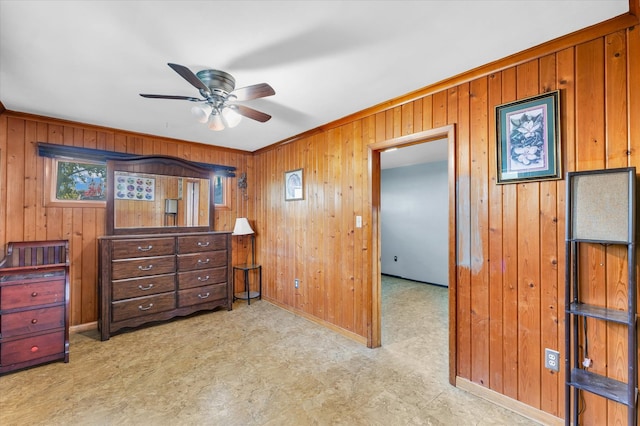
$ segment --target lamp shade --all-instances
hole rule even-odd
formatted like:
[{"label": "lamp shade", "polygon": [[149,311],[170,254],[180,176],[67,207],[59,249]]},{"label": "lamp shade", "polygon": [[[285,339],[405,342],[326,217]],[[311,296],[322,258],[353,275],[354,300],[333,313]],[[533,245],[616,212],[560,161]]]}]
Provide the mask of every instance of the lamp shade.
[{"label": "lamp shade", "polygon": [[240,123],[242,116],[237,112],[236,107],[229,106],[225,106],[222,110],[221,114],[223,118],[226,123],[227,127],[232,128],[236,127]]},{"label": "lamp shade", "polygon": [[192,107],[191,111],[200,123],[207,123],[207,120],[208,121],[212,111],[212,107],[207,104],[203,104],[205,105],[196,105]]},{"label": "lamp shade", "polygon": [[247,235],[254,234],[254,232],[249,223],[247,219],[248,218],[237,218],[235,224],[234,229],[232,233],[232,235]]},{"label": "lamp shade", "polygon": [[216,131],[220,131],[225,129],[225,126],[222,120],[221,115],[217,112],[213,112],[210,117],[208,126],[210,130]]}]

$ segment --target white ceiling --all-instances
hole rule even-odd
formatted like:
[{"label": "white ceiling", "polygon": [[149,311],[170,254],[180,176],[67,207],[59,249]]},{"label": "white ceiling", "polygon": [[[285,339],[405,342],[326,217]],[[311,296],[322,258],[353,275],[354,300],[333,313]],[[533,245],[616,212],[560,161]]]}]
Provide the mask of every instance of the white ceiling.
[{"label": "white ceiling", "polygon": [[[630,0],[593,0],[340,1],[62,1],[0,0],[0,100],[8,110],[23,112],[224,147],[253,151],[367,108],[552,39],[627,12]],[[277,91],[274,96],[242,103],[274,117],[263,124],[246,118],[238,127],[215,133],[196,121],[189,101],[140,98],[139,92],[199,97],[197,90],[166,65],[170,62],[183,65],[195,72],[207,68],[221,69],[234,75],[237,88],[267,82]]]}]

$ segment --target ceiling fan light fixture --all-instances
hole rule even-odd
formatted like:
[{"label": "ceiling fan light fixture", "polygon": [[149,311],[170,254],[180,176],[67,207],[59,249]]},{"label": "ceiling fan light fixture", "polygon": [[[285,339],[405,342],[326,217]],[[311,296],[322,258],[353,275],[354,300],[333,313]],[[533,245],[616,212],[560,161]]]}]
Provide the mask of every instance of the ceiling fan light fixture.
[{"label": "ceiling fan light fixture", "polygon": [[201,105],[196,105],[191,108],[191,112],[196,118],[198,122],[203,123],[207,123],[211,114],[212,110],[211,106],[207,104]]},{"label": "ceiling fan light fixture", "polygon": [[242,117],[236,110],[233,106],[225,106],[221,112],[222,117],[226,123],[227,127],[232,128],[236,127],[241,121]]},{"label": "ceiling fan light fixture", "polygon": [[210,130],[216,131],[220,131],[225,129],[225,126],[221,116],[221,114],[216,111],[214,111],[211,115],[210,117],[208,126]]}]

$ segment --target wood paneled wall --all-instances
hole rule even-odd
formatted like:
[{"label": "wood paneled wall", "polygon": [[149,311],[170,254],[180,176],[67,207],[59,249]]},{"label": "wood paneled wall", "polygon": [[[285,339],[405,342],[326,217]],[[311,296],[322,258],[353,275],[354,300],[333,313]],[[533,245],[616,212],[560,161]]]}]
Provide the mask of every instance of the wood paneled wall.
[{"label": "wood paneled wall", "polygon": [[[237,176],[246,171],[251,180],[252,154],[244,152],[179,141],[136,134],[127,132],[9,112],[0,113],[0,257],[4,257],[7,243],[11,241],[26,241],[56,239],[66,239],[70,241],[71,270],[70,275],[70,321],[72,326],[91,323],[97,320],[97,238],[105,233],[105,207],[45,207],[45,199],[48,189],[48,183],[45,178],[44,158],[37,156],[36,142],[42,142],[145,155],[167,155],[199,162],[211,163],[236,167]],[[215,230],[233,230],[236,216],[248,216],[249,203],[238,191],[235,178],[230,178],[229,189],[230,208],[215,210]],[[233,238],[233,259],[245,259],[250,241],[245,237]],[[248,186],[248,193],[251,198],[256,187]]]},{"label": "wood paneled wall", "polygon": [[[455,168],[458,255],[450,290],[455,292],[455,375],[556,417],[564,417],[564,375],[544,369],[543,348],[558,349],[564,357],[564,269],[565,180],[496,185],[496,155],[495,106],[560,88],[561,96],[560,116],[563,172],[639,165],[640,133],[640,28],[626,25],[638,19],[628,16],[623,20],[614,20],[550,44],[457,77],[401,99],[391,101],[257,153],[254,159],[258,187],[255,212],[259,261],[264,267],[264,298],[300,314],[366,340],[372,333],[371,303],[376,281],[372,246],[378,237],[372,223],[378,207],[372,202],[368,145],[451,124],[456,125]],[[623,308],[626,295],[625,258],[621,249],[594,246],[582,254],[590,302]],[[592,371],[622,379],[626,374],[624,333],[618,328],[593,324],[589,328]],[[586,394],[583,424],[616,424],[626,422],[626,407]],[[304,201],[284,201],[283,173],[297,168],[304,168]],[[363,228],[355,228],[355,216],[363,216]],[[300,279],[300,288],[294,288],[294,278]]]},{"label": "wood paneled wall", "polygon": [[[216,230],[231,230],[236,216],[247,216],[257,233],[257,261],[263,265],[263,298],[366,343],[374,342],[378,323],[372,308],[378,263],[377,198],[370,176],[375,175],[369,160],[369,145],[448,125],[456,125],[455,143],[456,233],[458,252],[450,287],[454,293],[454,340],[457,351],[453,369],[456,376],[554,416],[563,417],[563,376],[544,370],[542,355],[545,347],[563,349],[565,180],[504,185],[496,185],[495,105],[557,89],[561,90],[561,139],[564,171],[637,165],[640,145],[640,30],[636,16],[628,15],[472,71],[335,122],[304,135],[252,154],[3,111],[0,116],[0,243],[25,240],[68,239],[71,243],[71,315],[74,326],[97,320],[97,237],[104,233],[104,208],[44,207],[44,160],[36,155],[35,142],[39,141],[141,154],[159,154],[232,166],[247,174],[247,200],[230,184],[232,206],[215,212]],[[619,249],[594,246],[582,253],[591,302],[611,306],[622,306],[626,295],[625,260]],[[594,371],[616,377],[624,377],[624,338],[616,327],[590,325],[590,352]],[[623,424],[626,417],[624,406],[587,395],[583,424]],[[284,171],[304,168],[304,200],[284,201]],[[234,264],[246,259],[250,239],[233,238]],[[355,227],[356,216],[362,216],[362,228]],[[631,12],[639,9],[633,0]],[[296,277],[301,287],[293,288]]]}]

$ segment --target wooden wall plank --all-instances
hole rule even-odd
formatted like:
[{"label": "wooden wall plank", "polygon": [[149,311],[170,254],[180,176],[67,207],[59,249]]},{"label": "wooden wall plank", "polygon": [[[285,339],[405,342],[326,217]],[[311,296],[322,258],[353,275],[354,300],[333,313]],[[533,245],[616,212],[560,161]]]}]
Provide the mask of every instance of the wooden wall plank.
[{"label": "wooden wall plank", "polygon": [[488,153],[489,157],[488,182],[489,213],[488,220],[489,231],[488,235],[489,291],[489,387],[498,393],[503,393],[503,371],[504,331],[505,327],[503,313],[503,270],[504,260],[502,255],[503,249],[503,210],[502,185],[497,185],[497,155],[495,107],[502,103],[502,73],[497,73],[489,76],[488,83],[487,103],[488,133]]},{"label": "wooden wall plank", "polygon": [[[575,76],[574,59],[575,53],[573,47],[561,51],[556,54],[556,70],[557,88],[561,90],[560,107],[560,136],[563,170],[565,177],[566,172],[576,170],[575,127]],[[566,182],[564,179],[557,182],[557,212],[558,246],[557,251],[558,255],[559,277],[563,278],[565,261],[565,238],[566,216],[565,202],[566,190]],[[565,389],[564,380],[559,380],[557,397],[558,409],[558,416],[564,418],[564,409]],[[563,321],[559,321],[557,346],[561,351],[566,351],[564,338],[566,325]],[[563,306],[565,296],[564,279],[562,279],[558,289],[559,306]],[[564,359],[563,352],[560,359]]]},{"label": "wooden wall plank", "polygon": [[[626,113],[628,109],[626,72],[627,74],[626,37],[626,31],[619,31],[605,37],[604,65],[605,69],[605,112],[606,168],[625,167],[629,165],[628,131],[628,117]],[[626,246],[608,246],[605,251],[606,261],[606,306],[613,309],[627,310],[628,287],[627,270],[628,266],[627,251]],[[607,327],[607,337],[606,344],[607,348],[606,361],[608,375],[623,382],[627,380],[628,371],[627,360],[628,348],[626,327],[610,323]],[[607,405],[607,417],[610,424],[623,421],[626,416],[627,408],[608,400]]]},{"label": "wooden wall plank", "polygon": [[[8,227],[6,211],[7,211],[7,197],[6,193],[7,189],[7,164],[8,128],[8,123],[9,119],[6,115],[0,114],[0,241],[4,242],[8,241],[6,234],[6,231]],[[6,255],[6,244],[2,244],[0,248],[0,254],[3,259]]]},{"label": "wooden wall plank", "polygon": [[[558,270],[558,242],[563,239],[562,234],[562,228],[558,228],[557,209],[557,181],[542,181],[540,186],[540,296],[541,322],[540,326],[541,342],[541,356],[546,348],[552,349],[564,353],[563,347],[559,345],[559,339],[558,328],[559,318],[563,318],[564,300],[559,301],[558,296],[559,281]],[[559,406],[562,405],[558,399],[559,384],[564,384],[564,376],[551,370],[541,369],[541,396],[540,409],[557,416]],[[556,55],[549,55],[539,59],[539,92],[547,92],[557,90]]]},{"label": "wooden wall plank", "polygon": [[42,185],[38,180],[37,171],[37,157],[28,153],[36,151],[35,144],[37,140],[37,123],[29,121],[25,123],[25,132],[24,139],[25,143],[24,170],[24,201],[22,214],[24,219],[23,240],[28,240],[32,241],[36,240],[37,224],[39,221],[37,217],[37,210],[38,198],[34,196]]},{"label": "wooden wall plank", "polygon": [[[517,220],[519,211],[517,185],[502,185],[503,197],[503,234],[504,234],[502,259],[503,265],[503,320],[505,325],[503,343],[503,387],[505,395],[518,400],[518,385],[519,351],[512,351],[513,347],[520,347],[518,327],[508,326],[508,324],[519,324],[518,299],[518,275],[517,260],[519,255],[518,250],[517,237],[509,236],[509,232],[515,232],[518,228]],[[515,67],[502,72],[502,103],[511,102],[517,100],[516,84],[517,80]]]},{"label": "wooden wall plank", "polygon": [[[540,274],[540,184],[536,182],[517,184],[518,200],[517,227],[518,231],[518,258],[517,262],[518,274],[518,321],[519,325],[518,334],[519,353],[518,372],[518,399],[533,407],[540,408],[540,382],[542,351],[541,345],[540,316],[541,287]],[[531,61],[517,67],[517,94],[519,99],[530,97],[538,93],[539,89],[539,66],[538,61]]]},{"label": "wooden wall plank", "polygon": [[[6,198],[7,202],[6,207],[7,216],[11,224],[7,226],[6,233],[7,242],[16,241],[23,241],[24,235],[24,224],[23,211],[25,192],[25,179],[11,179],[11,185],[7,185],[6,192]],[[23,120],[10,118],[8,122],[8,133],[6,155],[7,156],[6,167],[8,177],[21,176],[25,176],[25,124]]]},{"label": "wooden wall plank", "polygon": [[[471,361],[474,357],[472,343],[471,314],[471,263],[472,259],[471,230],[470,167],[470,145],[469,106],[469,84],[465,84],[449,91],[448,105],[449,109],[448,118],[458,123],[457,132],[457,156],[456,160],[457,182],[457,228],[456,232],[458,237],[457,270],[457,353],[458,375],[471,380],[473,374]],[[457,107],[457,111],[452,112],[453,107]]]},{"label": "wooden wall plank", "polygon": [[471,328],[470,332],[472,352],[471,369],[472,373],[471,380],[486,387],[490,387],[490,356],[489,349],[490,335],[489,260],[489,252],[488,171],[488,117],[487,113],[488,83],[487,78],[481,78],[470,82],[470,117],[470,168],[469,172],[470,218],[470,263],[471,275],[470,280]]},{"label": "wooden wall plank", "polygon": [[[354,311],[355,307],[354,287],[355,277],[355,208],[354,204],[355,194],[354,190],[355,178],[355,144],[353,138],[353,123],[341,127],[341,156],[342,172],[341,197],[342,201],[340,217],[342,233],[342,248],[340,265],[341,270],[339,306],[335,307],[342,313],[340,321],[346,330],[353,332],[355,327]],[[409,113],[408,121],[412,121]],[[408,108],[412,114],[412,108]]]},{"label": "wooden wall plank", "polygon": [[[606,167],[606,143],[604,125],[605,96],[604,91],[605,74],[604,69],[604,42],[602,38],[576,46],[576,165],[579,170],[601,169]],[[584,302],[600,306],[606,306],[605,273],[605,249],[599,245],[587,245],[579,255],[581,282],[589,290],[584,293]],[[606,375],[606,334],[607,327],[603,322],[586,319],[588,341],[583,342],[583,354],[580,359],[588,357],[593,361],[591,372]],[[607,401],[592,394],[584,394],[584,408],[589,411],[588,419],[596,424],[605,424],[607,420]]]}]

